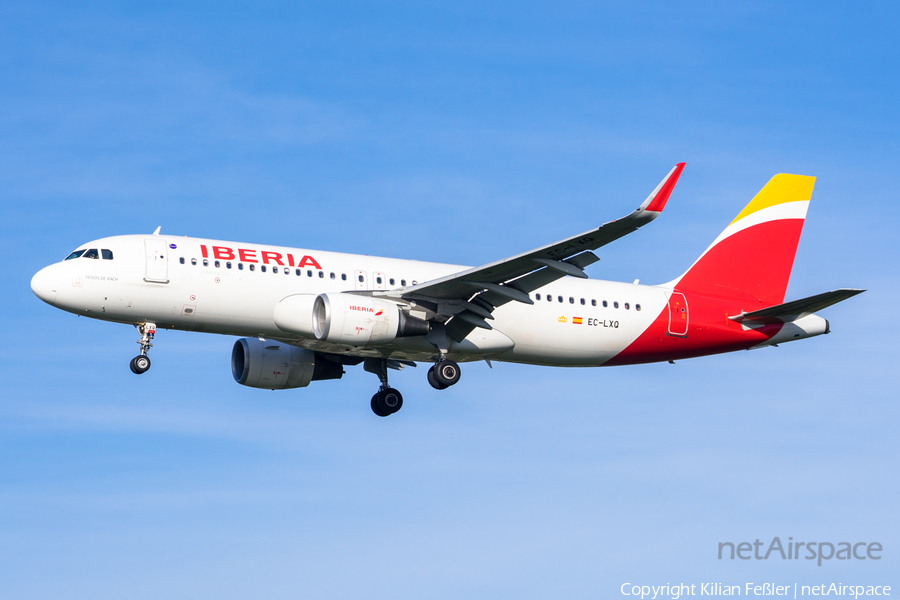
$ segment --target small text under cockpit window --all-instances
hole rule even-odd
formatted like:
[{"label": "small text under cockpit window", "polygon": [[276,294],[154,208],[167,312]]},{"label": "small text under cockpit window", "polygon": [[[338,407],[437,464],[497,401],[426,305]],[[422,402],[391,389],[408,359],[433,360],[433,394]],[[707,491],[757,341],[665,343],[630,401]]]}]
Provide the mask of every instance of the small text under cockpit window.
[{"label": "small text under cockpit window", "polygon": [[67,257],[63,260],[70,260],[75,259],[81,257],[82,254],[84,254],[85,250],[77,250],[73,252]]}]

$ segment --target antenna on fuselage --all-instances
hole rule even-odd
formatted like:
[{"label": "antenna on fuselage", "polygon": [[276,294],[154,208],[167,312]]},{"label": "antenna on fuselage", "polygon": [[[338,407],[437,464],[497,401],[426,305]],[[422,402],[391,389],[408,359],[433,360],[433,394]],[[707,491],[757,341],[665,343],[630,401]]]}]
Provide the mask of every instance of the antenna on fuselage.
[{"label": "antenna on fuselage", "polygon": [[154,231],[152,235],[159,235],[161,230],[161,226],[158,226],[155,231]]}]

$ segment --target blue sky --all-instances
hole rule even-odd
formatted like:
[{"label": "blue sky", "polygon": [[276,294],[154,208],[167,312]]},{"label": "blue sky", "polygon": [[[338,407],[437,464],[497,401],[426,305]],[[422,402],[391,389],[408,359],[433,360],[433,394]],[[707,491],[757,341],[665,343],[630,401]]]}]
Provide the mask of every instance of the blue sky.
[{"label": "blue sky", "polygon": [[[898,95],[897,10],[890,4],[785,3],[589,4],[454,3],[440,8],[400,3],[87,3],[2,2],[0,6],[0,244],[5,260],[0,379],[0,569],[5,596],[17,598],[604,598],[617,596],[621,583],[839,582],[898,586],[898,536],[896,318]],[[871,291],[826,311],[833,334],[772,349],[667,364],[572,371],[512,365],[466,365],[460,385],[438,394],[427,385],[423,367],[392,376],[407,400],[399,416],[377,420],[367,406],[377,380],[355,368],[343,380],[280,393],[241,388],[229,376],[231,338],[165,332],[156,339],[153,370],[137,379],[126,367],[136,348],[134,330],[57,312],[31,295],[29,277],[86,240],[119,233],[164,232],[475,265],[517,253],[625,215],[681,160],[689,164],[662,218],[601,251],[590,277],[665,282],[682,272],[773,174],[786,171],[819,177],[788,291],[789,300],[844,286]],[[830,564],[716,561],[716,543],[777,536],[814,541],[880,541],[884,559]]]}]

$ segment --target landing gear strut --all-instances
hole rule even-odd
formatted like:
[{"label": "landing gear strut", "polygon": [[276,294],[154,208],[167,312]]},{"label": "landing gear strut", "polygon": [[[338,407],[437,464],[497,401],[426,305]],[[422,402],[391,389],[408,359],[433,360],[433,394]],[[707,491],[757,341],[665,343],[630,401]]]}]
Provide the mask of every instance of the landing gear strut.
[{"label": "landing gear strut", "polygon": [[434,366],[430,368],[427,374],[427,379],[430,385],[436,389],[441,390],[456,384],[460,380],[461,371],[458,364],[454,361],[442,357]]},{"label": "landing gear strut", "polygon": [[381,383],[379,390],[372,398],[370,404],[372,410],[378,417],[386,417],[400,410],[403,404],[403,398],[399,391],[390,387],[388,383],[387,368],[387,359],[381,358],[366,358],[364,364],[364,369],[377,375]]},{"label": "landing gear strut", "polygon": [[140,345],[140,354],[131,360],[130,367],[133,373],[137,374],[141,374],[149,370],[151,363],[148,354],[149,349],[154,345],[150,342],[154,337],[157,326],[153,323],[145,323],[144,325],[134,325],[141,337],[138,341]]}]

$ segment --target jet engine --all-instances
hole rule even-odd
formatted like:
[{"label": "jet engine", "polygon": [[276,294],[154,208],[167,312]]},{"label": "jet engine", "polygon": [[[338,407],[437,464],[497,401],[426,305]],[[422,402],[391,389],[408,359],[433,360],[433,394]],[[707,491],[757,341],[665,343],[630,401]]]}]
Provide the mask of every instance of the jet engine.
[{"label": "jet engine", "polygon": [[250,387],[266,389],[287,389],[305,387],[312,381],[334,379],[340,379],[343,374],[342,366],[313,351],[269,340],[265,341],[254,338],[243,338],[236,341],[232,353],[232,374],[237,383]]},{"label": "jet engine", "polygon": [[426,335],[430,327],[427,321],[409,316],[405,313],[393,302],[372,297],[341,293],[327,293],[317,296],[313,305],[312,322],[314,334],[317,340],[359,346],[390,341],[396,338]]}]

